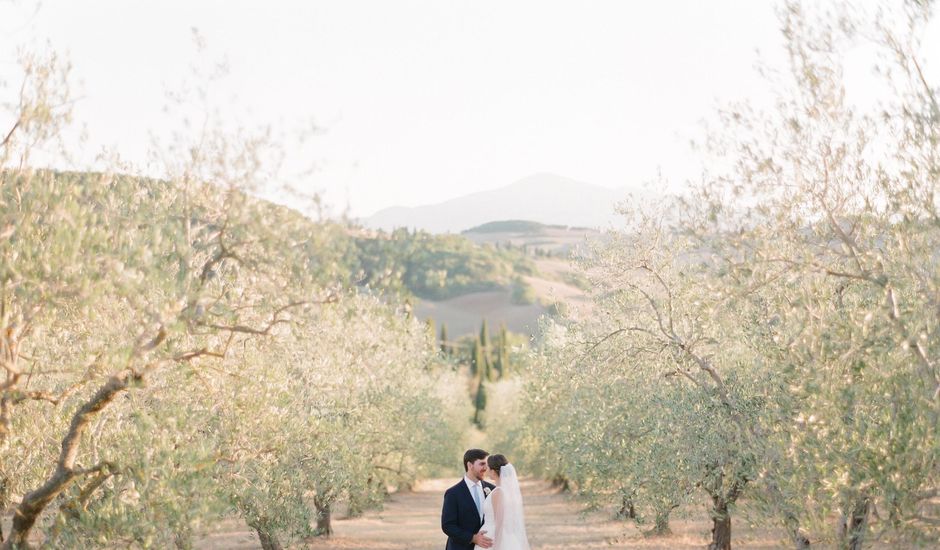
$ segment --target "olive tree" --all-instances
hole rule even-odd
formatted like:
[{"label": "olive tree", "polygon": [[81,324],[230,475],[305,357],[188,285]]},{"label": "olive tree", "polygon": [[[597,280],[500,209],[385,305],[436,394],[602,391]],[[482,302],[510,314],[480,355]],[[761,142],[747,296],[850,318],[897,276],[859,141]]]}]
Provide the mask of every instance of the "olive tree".
[{"label": "olive tree", "polygon": [[0,448],[4,498],[22,493],[5,547],[27,547],[33,526],[49,505],[74,485],[82,486],[76,498],[101,486],[100,478],[112,476],[121,468],[105,449],[96,448],[88,432],[120,397],[164,369],[201,369],[206,362],[226,357],[233,346],[271,332],[294,313],[332,299],[329,292],[313,284],[311,260],[304,236],[309,223],[301,216],[248,197],[244,190],[254,184],[261,170],[256,152],[259,141],[241,145],[207,134],[167,181],[147,181],[108,173],[74,175],[34,169],[29,163],[31,150],[54,138],[65,115],[57,112],[61,72],[51,65],[30,65],[0,153],[5,168],[0,175],[0,226],[4,227],[0,250],[0,348],[4,377],[0,390]]},{"label": "olive tree", "polygon": [[[555,377],[564,398],[559,420],[570,427],[570,446],[565,452],[571,455],[583,491],[595,485],[617,500],[626,515],[635,514],[638,505],[654,518],[654,532],[666,532],[668,513],[701,489],[712,502],[710,513],[713,524],[712,548],[730,548],[732,507],[759,473],[758,464],[764,451],[761,436],[767,412],[766,395],[774,381],[749,338],[753,299],[727,292],[724,264],[698,243],[660,225],[658,218],[641,219],[633,213],[631,230],[612,234],[592,251],[586,267],[595,289],[595,316],[574,326],[565,346],[572,350],[560,362],[555,352],[545,358],[558,372]],[[531,400],[540,400],[538,387],[533,387]],[[561,430],[548,438],[555,439],[569,432]],[[537,409],[533,417],[547,413]]]},{"label": "olive tree", "polygon": [[[469,399],[446,399],[455,374],[436,365],[437,350],[422,324],[371,297],[349,297],[294,328],[291,336],[276,345],[281,348],[276,362],[263,353],[246,356],[243,373],[269,372],[229,386],[227,400],[234,406],[223,411],[225,427],[218,432],[232,452],[254,448],[256,453],[269,455],[266,460],[232,461],[220,486],[226,487],[235,506],[261,537],[264,546],[274,548],[285,534],[330,534],[332,508],[341,500],[354,509],[381,503],[389,486],[409,486],[416,476],[437,464],[448,464],[458,452],[459,434],[469,426]],[[307,516],[312,504],[317,528],[310,528]],[[266,381],[258,388],[253,379]],[[266,397],[257,400],[258,391]]]},{"label": "olive tree", "polygon": [[[830,513],[842,516],[836,538],[843,548],[860,548],[871,532],[889,530],[936,541],[936,500],[940,454],[936,429],[940,422],[940,373],[935,359],[938,342],[937,273],[937,136],[940,119],[936,83],[929,82],[922,68],[924,30],[931,16],[931,3],[909,3],[826,12],[811,5],[789,4],[782,14],[791,66],[789,84],[772,111],[760,111],[744,106],[727,110],[711,144],[729,168],[697,186],[694,202],[702,214],[692,232],[706,239],[721,223],[728,237],[720,244],[729,267],[745,285],[763,284],[773,296],[772,314],[781,322],[765,357],[793,379],[788,409],[782,409],[775,433],[786,447],[770,476],[783,495],[776,502],[801,502],[795,511],[803,521],[822,527]],[[847,50],[861,45],[875,51],[881,96],[876,110],[847,101],[843,61]]]},{"label": "olive tree", "polygon": [[[592,263],[601,309],[593,330],[583,323],[568,355],[554,355],[588,370],[593,362],[628,365],[640,380],[658,365],[671,379],[637,391],[664,399],[656,410],[634,412],[646,420],[673,415],[675,438],[701,433],[707,460],[686,462],[714,502],[713,546],[730,547],[730,534],[719,520],[744,488],[751,488],[752,501],[778,517],[795,546],[809,546],[808,529],[823,533],[832,514],[842,517],[834,538],[842,548],[859,548],[871,534],[936,541],[940,375],[936,364],[937,298],[937,124],[940,119],[936,88],[923,69],[921,38],[932,11],[930,3],[912,2],[900,5],[834,7],[792,3],[784,7],[781,18],[792,70],[781,79],[779,99],[769,110],[738,104],[723,111],[705,146],[716,161],[682,204],[675,206],[667,224],[630,219],[630,229],[597,252]],[[842,61],[846,51],[861,44],[880,52],[881,100],[874,111],[847,101]],[[544,393],[545,399],[586,399],[583,403],[618,402],[598,388],[613,381],[607,372],[591,373],[589,391],[567,370]],[[582,419],[594,426],[572,426],[571,442],[598,440],[605,410]],[[566,438],[540,430],[537,417],[532,428],[546,439]],[[637,383],[623,389],[624,401],[634,400]],[[669,441],[654,441],[653,449],[669,449]],[[574,406],[563,413],[578,419]]]}]

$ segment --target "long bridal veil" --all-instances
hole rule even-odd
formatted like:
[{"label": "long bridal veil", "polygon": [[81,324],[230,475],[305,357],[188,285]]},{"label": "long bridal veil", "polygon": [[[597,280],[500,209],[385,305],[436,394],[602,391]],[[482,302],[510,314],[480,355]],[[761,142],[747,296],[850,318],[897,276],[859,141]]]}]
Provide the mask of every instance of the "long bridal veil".
[{"label": "long bridal veil", "polygon": [[524,515],[522,495],[516,471],[512,464],[507,464],[500,469],[500,487],[502,494],[502,517],[497,525],[494,550],[530,550],[527,538]]}]

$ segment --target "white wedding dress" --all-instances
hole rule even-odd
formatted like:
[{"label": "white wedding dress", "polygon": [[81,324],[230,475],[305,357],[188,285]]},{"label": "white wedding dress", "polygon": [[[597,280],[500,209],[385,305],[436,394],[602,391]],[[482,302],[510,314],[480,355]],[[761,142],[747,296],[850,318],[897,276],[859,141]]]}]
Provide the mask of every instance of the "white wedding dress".
[{"label": "white wedding dress", "polygon": [[481,530],[495,542],[491,550],[530,550],[527,538],[521,492],[517,476],[514,468],[510,463],[500,469],[500,486],[496,488],[487,495],[483,503],[484,523]]}]

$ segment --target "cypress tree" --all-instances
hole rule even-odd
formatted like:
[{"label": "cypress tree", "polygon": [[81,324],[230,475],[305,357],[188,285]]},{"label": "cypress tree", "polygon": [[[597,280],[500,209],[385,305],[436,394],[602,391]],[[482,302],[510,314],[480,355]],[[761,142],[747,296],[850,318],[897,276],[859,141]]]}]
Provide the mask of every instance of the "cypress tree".
[{"label": "cypress tree", "polygon": [[426,321],[427,330],[431,338],[436,338],[437,334],[436,333],[435,321],[430,316]]},{"label": "cypress tree", "polygon": [[480,332],[479,341],[482,351],[482,359],[483,373],[486,379],[491,381],[492,379],[491,365],[492,361],[492,349],[488,329],[488,325],[486,319],[483,319]]},{"label": "cypress tree", "polygon": [[493,363],[493,377],[496,381],[502,379],[503,375],[503,356],[498,347],[497,349],[497,353]]},{"label": "cypress tree", "polygon": [[447,331],[445,323],[442,322],[440,332],[440,350],[443,355],[449,355],[449,348]]},{"label": "cypress tree", "polygon": [[473,342],[471,366],[471,373],[475,378],[479,375],[481,379],[485,376],[486,364],[482,347],[478,339]]},{"label": "cypress tree", "polygon": [[508,330],[505,323],[502,323],[500,327],[497,352],[498,354],[500,367],[499,372],[499,377],[501,378],[507,374],[509,370]]},{"label": "cypress tree", "polygon": [[478,427],[483,428],[482,413],[485,409],[487,400],[483,377],[481,377],[478,385],[475,403],[475,412],[473,421]]}]

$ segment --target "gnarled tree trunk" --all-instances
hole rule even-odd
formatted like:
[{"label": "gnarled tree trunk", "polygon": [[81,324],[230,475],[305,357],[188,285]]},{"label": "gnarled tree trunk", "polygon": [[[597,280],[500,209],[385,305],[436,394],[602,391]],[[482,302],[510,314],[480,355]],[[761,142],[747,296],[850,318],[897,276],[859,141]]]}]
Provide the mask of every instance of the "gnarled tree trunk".
[{"label": "gnarled tree trunk", "polygon": [[870,499],[866,496],[861,496],[853,501],[849,510],[843,514],[840,524],[840,548],[844,550],[861,550],[863,545],[864,539],[870,507]]},{"label": "gnarled tree trunk", "polygon": [[621,507],[617,514],[617,519],[636,519],[636,512],[632,497],[628,495],[624,495],[622,498]]},{"label": "gnarled tree trunk", "polygon": [[284,550],[273,530],[266,525],[266,522],[260,521],[252,524],[251,526],[255,531],[259,538],[263,550]]},{"label": "gnarled tree trunk", "polygon": [[566,477],[561,474],[556,474],[551,481],[551,486],[554,488],[558,488],[562,491],[567,492],[571,492],[570,481]]},{"label": "gnarled tree trunk", "polygon": [[713,523],[712,531],[712,540],[708,546],[708,550],[731,550],[731,517],[729,511],[729,503],[724,499],[720,497],[713,497],[714,506],[711,514]]},{"label": "gnarled tree trunk", "polygon": [[0,477],[0,543],[4,542],[4,534],[2,526],[2,518],[6,511],[7,505],[9,504],[8,483],[8,479],[5,477]]},{"label": "gnarled tree trunk", "polygon": [[333,534],[331,519],[332,516],[331,507],[329,503],[318,497],[314,499],[315,506],[317,513],[317,535],[329,537]]},{"label": "gnarled tree trunk", "polygon": [[807,535],[800,530],[798,518],[791,514],[787,516],[784,525],[794,545],[794,550],[808,550],[812,547],[810,541]]},{"label": "gnarled tree trunk", "polygon": [[707,490],[714,503],[710,514],[713,522],[712,533],[712,538],[707,550],[731,550],[731,540],[732,528],[730,508],[742,494],[749,480],[746,476],[736,476],[728,486],[727,491],[721,491],[722,479],[726,476],[719,472],[718,483]]},{"label": "gnarled tree trunk", "polygon": [[672,533],[669,523],[670,510],[656,512],[653,529],[646,535],[653,536],[665,536]]},{"label": "gnarled tree trunk", "polygon": [[48,505],[59,495],[68,488],[77,477],[90,473],[100,473],[103,469],[112,467],[106,464],[87,469],[76,469],[76,461],[82,436],[92,418],[111,403],[116,396],[127,389],[132,380],[136,380],[139,376],[129,370],[112,377],[74,414],[69,428],[62,441],[60,455],[53,473],[41,487],[25,495],[15,511],[12,528],[9,536],[0,548],[7,550],[30,548],[28,538],[35,523]]}]

